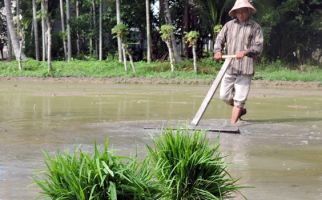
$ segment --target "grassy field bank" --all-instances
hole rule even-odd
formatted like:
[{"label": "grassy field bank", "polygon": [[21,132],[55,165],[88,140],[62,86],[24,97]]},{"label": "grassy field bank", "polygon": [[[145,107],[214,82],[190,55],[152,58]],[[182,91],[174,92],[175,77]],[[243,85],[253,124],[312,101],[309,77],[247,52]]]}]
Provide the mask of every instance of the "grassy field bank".
[{"label": "grassy field bank", "polygon": [[[169,62],[155,62],[148,64],[145,62],[135,62],[136,73],[133,73],[128,62],[128,72],[125,72],[123,64],[115,60],[93,61],[74,60],[70,62],[60,61],[56,61],[52,62],[52,71],[48,73],[47,63],[33,60],[30,59],[22,63],[23,69],[21,72],[18,68],[18,63],[15,61],[0,61],[0,77],[54,77],[59,78],[64,77],[87,78],[108,78],[117,77],[132,78],[130,77],[145,78],[186,79],[199,79],[212,80],[219,70],[222,64],[214,61],[210,58],[199,60],[197,74],[193,72],[192,60],[188,60],[176,65],[175,68],[175,72],[171,73]],[[272,63],[265,63],[257,64],[256,69],[255,80],[287,81],[322,82],[322,68],[317,66],[304,66],[289,68],[281,62],[276,62]]]}]

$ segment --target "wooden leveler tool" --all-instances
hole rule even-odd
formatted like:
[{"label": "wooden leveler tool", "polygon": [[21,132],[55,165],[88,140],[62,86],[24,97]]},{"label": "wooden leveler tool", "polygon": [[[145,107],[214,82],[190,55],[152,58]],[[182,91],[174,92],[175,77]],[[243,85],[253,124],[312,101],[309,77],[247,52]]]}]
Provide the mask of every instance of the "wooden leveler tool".
[{"label": "wooden leveler tool", "polygon": [[225,59],[225,61],[218,74],[216,78],[213,82],[210,88],[199,109],[195,115],[192,121],[191,120],[191,125],[196,126],[197,126],[200,120],[209,104],[217,89],[224,75],[227,70],[232,58],[236,58],[236,55],[224,55],[221,57]]}]

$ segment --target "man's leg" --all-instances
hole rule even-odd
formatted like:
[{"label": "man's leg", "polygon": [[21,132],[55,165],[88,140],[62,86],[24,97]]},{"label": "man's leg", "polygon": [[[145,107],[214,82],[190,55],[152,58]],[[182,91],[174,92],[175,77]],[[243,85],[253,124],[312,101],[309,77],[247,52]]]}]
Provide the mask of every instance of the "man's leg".
[{"label": "man's leg", "polygon": [[246,114],[246,110],[244,107],[245,103],[247,99],[250,88],[250,87],[252,76],[245,75],[241,75],[237,77],[234,86],[235,90],[234,101],[234,106],[232,110],[231,123],[234,124],[237,122],[241,115]]},{"label": "man's leg", "polygon": [[233,98],[234,94],[234,85],[236,78],[236,76],[234,75],[225,74],[222,80],[220,87],[220,99],[224,101],[227,104],[233,106],[234,102]]}]

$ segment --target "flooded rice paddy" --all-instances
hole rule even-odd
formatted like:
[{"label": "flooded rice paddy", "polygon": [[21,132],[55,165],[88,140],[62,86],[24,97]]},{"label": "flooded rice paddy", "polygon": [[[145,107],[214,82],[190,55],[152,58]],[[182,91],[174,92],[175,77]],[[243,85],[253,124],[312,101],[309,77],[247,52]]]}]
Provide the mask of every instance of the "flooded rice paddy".
[{"label": "flooded rice paddy", "polygon": [[[32,183],[32,175],[44,168],[43,151],[53,153],[57,151],[69,151],[79,147],[85,150],[92,150],[94,141],[102,145],[108,137],[112,149],[119,155],[146,155],[145,144],[151,144],[151,138],[159,134],[160,130],[145,130],[145,126],[156,126],[170,122],[188,123],[192,119],[207,91],[210,86],[174,85],[159,85],[147,84],[143,85],[109,84],[101,82],[6,80],[0,80],[0,200],[20,200],[35,199],[39,194],[39,189]],[[250,187],[241,191],[250,200],[294,200],[298,199],[315,200],[322,199],[322,89],[305,89],[297,88],[293,89],[269,88],[254,84],[247,105],[248,113],[239,124],[241,134],[220,134],[221,148],[226,160],[229,164],[229,171],[233,177],[241,177],[239,183]],[[200,124],[216,127],[227,124],[231,109],[215,97]],[[215,142],[219,133],[208,133],[210,140]]]}]

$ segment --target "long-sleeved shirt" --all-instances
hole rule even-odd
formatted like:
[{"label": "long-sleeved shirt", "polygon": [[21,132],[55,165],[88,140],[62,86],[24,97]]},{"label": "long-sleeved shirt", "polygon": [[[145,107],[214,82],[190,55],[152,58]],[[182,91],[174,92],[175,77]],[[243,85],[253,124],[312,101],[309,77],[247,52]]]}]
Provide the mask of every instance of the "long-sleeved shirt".
[{"label": "long-sleeved shirt", "polygon": [[236,19],[233,19],[225,24],[222,29],[217,36],[216,41],[214,47],[214,52],[223,52],[223,49],[226,48],[226,53],[229,55],[234,55],[238,52],[242,51],[246,51],[247,53],[245,57],[241,59],[232,59],[229,67],[227,71],[228,74],[234,74],[253,75],[255,70],[254,69],[254,63],[253,58],[257,56],[262,52],[263,46],[263,35],[262,30],[259,24],[252,20],[241,23]]}]

